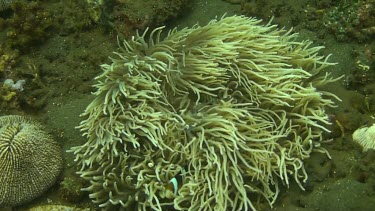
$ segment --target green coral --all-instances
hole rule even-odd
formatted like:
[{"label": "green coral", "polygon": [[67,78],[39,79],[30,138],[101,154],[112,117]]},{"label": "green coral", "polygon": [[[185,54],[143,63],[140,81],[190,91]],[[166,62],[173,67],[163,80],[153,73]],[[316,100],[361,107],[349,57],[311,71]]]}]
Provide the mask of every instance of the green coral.
[{"label": "green coral", "polygon": [[2,72],[11,68],[11,66],[15,63],[14,56],[10,54],[4,53],[6,54],[2,54],[1,52],[1,48],[0,51],[0,72]]},{"label": "green coral", "polygon": [[102,15],[103,5],[104,1],[102,0],[86,0],[87,4],[87,10],[89,14],[93,21],[97,23],[100,19]]},{"label": "green coral", "polygon": [[138,28],[143,30],[148,27],[152,27],[159,26],[163,24],[167,21],[177,17],[189,6],[189,1],[185,0],[145,0],[141,1],[137,0],[128,0],[124,1],[117,1],[112,4],[104,2],[103,7],[103,18],[106,24],[110,26],[120,34],[129,37],[133,35]]},{"label": "green coral", "polygon": [[0,107],[1,109],[6,108],[6,109],[15,108],[19,107],[19,95],[20,95],[19,91],[12,89],[10,85],[8,84],[3,83],[0,88]]},{"label": "green coral", "polygon": [[71,174],[64,177],[63,181],[60,182],[59,194],[60,198],[61,198],[65,201],[73,203],[81,202],[83,197],[86,195],[80,190],[84,187],[85,181],[76,175]]},{"label": "green coral", "polygon": [[7,20],[9,27],[7,30],[7,40],[5,48],[11,49],[16,48],[24,51],[33,46],[43,41],[50,36],[49,29],[52,27],[53,21],[52,15],[43,7],[39,1],[29,1],[26,2],[22,1],[15,1],[12,5],[12,9],[15,13]]},{"label": "green coral", "polygon": [[353,38],[360,41],[365,41],[369,40],[374,36],[375,32],[375,26],[373,20],[375,17],[375,0],[357,0],[359,1],[349,2],[345,1],[337,2],[337,6],[329,8],[324,14],[322,20],[324,26],[330,30],[336,37],[340,41],[348,41]]}]

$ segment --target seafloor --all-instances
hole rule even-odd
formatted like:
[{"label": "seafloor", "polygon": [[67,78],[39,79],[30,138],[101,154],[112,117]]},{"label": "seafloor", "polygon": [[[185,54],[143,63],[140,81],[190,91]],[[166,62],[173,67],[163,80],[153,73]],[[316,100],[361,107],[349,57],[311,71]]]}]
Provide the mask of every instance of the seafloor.
[{"label": "seafloor", "polygon": [[[325,148],[330,152],[332,159],[321,153],[313,153],[305,165],[309,177],[304,186],[306,190],[301,190],[295,182],[288,187],[283,187],[275,204],[270,208],[266,202],[255,206],[260,210],[283,210],[287,211],[300,210],[340,211],[359,210],[375,210],[375,149],[363,152],[361,147],[352,140],[352,132],[363,125],[370,125],[375,122],[375,54],[375,3],[372,1],[286,0],[265,1],[255,0],[232,1],[216,0],[194,0],[184,1],[188,5],[175,16],[171,15],[168,19],[153,22],[154,26],[164,24],[167,28],[192,26],[197,23],[204,24],[213,18],[225,15],[241,14],[258,17],[268,22],[273,17],[273,22],[281,27],[292,28],[300,34],[301,39],[310,39],[317,45],[325,45],[324,54],[332,54],[331,61],[339,63],[330,69],[334,76],[346,75],[343,79],[326,88],[343,100],[337,103],[338,107],[327,111],[333,120],[332,134],[326,134],[327,139],[332,138],[332,142],[326,144]],[[137,23],[130,28],[118,27],[90,18],[85,12],[83,1],[75,0],[47,0],[43,1],[20,1],[24,3],[13,8],[27,14],[42,8],[49,12],[37,14],[44,17],[46,27],[41,30],[46,33],[12,30],[24,24],[25,19],[12,17],[19,11],[1,11],[0,36],[2,60],[1,81],[10,78],[16,80],[25,79],[26,83],[24,89],[15,96],[10,96],[7,90],[1,90],[2,99],[0,106],[1,115],[15,114],[26,115],[39,120],[63,147],[65,163],[64,171],[57,184],[41,197],[27,204],[12,210],[26,210],[43,204],[60,204],[72,207],[96,209],[96,205],[89,200],[87,193],[78,193],[72,196],[62,190],[70,183],[64,177],[72,178],[76,170],[72,154],[64,152],[71,147],[85,142],[79,131],[75,128],[81,120],[79,116],[92,99],[94,79],[101,71],[99,65],[110,62],[109,57],[117,45],[117,35],[129,37],[137,27],[141,29],[147,26],[149,17],[145,15],[145,20]],[[35,2],[39,4],[33,8],[22,8]],[[107,1],[127,4],[133,1]],[[122,20],[114,18],[112,24]],[[139,4],[149,2],[137,0]],[[141,15],[143,11],[132,11]],[[6,55],[14,59],[4,59]],[[16,33],[25,33],[25,37]]]}]

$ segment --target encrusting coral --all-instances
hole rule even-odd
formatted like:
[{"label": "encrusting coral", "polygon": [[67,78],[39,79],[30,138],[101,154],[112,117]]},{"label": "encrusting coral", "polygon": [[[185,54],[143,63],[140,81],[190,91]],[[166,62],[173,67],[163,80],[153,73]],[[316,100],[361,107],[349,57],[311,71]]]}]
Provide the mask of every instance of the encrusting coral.
[{"label": "encrusting coral", "polygon": [[328,58],[317,53],[323,47],[312,47],[309,41],[296,41],[297,35],[270,24],[261,25],[259,20],[240,16],[233,16],[213,20],[207,25],[170,31],[164,40],[160,40],[162,28],[156,28],[146,40],[146,32],[120,44],[120,50],[112,59],[112,64],[102,64],[103,74],[97,77],[96,97],[83,114],[86,118],[79,126],[89,141],[72,149],[81,168],[78,174],[91,183],[85,190],[90,192],[90,198],[101,207],[121,206],[130,208],[162,210],[173,207],[178,210],[246,210],[255,209],[254,196],[261,196],[272,205],[278,196],[280,184],[289,185],[291,178],[303,189],[302,183],[308,178],[303,163],[313,150],[329,154],[320,144],[323,140],[321,131],[327,131],[324,125],[330,124],[323,108],[335,106],[333,100],[337,99],[332,93],[316,90],[323,85],[335,81],[324,69],[335,64],[327,62]]}]

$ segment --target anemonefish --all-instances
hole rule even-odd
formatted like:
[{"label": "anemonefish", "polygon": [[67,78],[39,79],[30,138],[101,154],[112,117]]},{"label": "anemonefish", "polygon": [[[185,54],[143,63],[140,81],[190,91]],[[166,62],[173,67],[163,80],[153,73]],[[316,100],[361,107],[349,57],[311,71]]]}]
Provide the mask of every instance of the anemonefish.
[{"label": "anemonefish", "polygon": [[180,174],[177,174],[176,176],[169,180],[168,184],[166,184],[166,189],[171,191],[173,194],[177,195],[179,188],[181,188],[181,187],[183,183],[183,177],[184,177],[186,173],[185,169],[182,169]]}]

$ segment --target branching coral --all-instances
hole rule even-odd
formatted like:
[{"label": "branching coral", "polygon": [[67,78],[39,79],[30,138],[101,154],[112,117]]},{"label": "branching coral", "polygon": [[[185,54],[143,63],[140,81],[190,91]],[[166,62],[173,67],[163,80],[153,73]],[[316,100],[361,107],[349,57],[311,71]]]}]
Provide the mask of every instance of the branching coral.
[{"label": "branching coral", "polygon": [[311,42],[296,40],[297,35],[287,31],[277,29],[273,24],[261,25],[259,20],[238,16],[212,20],[208,25],[170,31],[165,39],[161,40],[162,28],[155,29],[146,41],[147,32],[121,44],[110,65],[102,65],[104,72],[98,78],[96,97],[83,114],[86,118],[79,127],[89,139],[84,145],[72,148],[81,167],[79,174],[92,184],[85,189],[91,192],[90,197],[103,208],[118,205],[143,209],[163,210],[169,206],[179,210],[249,210],[257,207],[252,202],[254,195],[261,196],[272,205],[277,198],[280,183],[288,185],[292,177],[303,189],[302,184],[307,178],[303,162],[313,150],[327,152],[320,145],[322,138],[322,131],[327,130],[324,125],[329,124],[324,108],[334,106],[335,95],[315,89],[335,80],[328,73],[324,74],[325,68],[334,64],[327,61],[329,57],[319,56],[318,51],[323,47],[311,47]]}]

